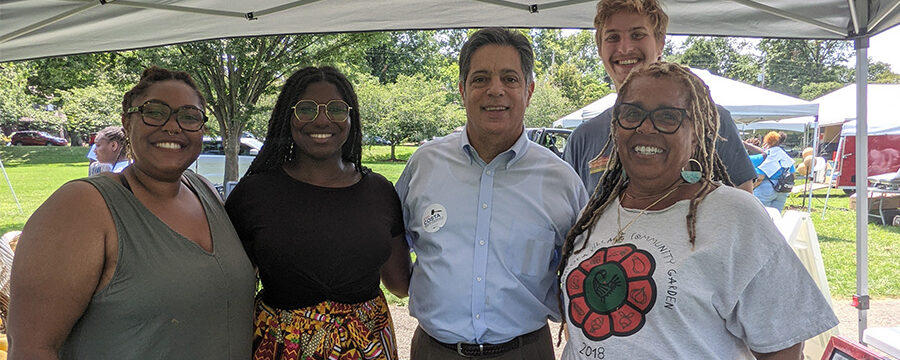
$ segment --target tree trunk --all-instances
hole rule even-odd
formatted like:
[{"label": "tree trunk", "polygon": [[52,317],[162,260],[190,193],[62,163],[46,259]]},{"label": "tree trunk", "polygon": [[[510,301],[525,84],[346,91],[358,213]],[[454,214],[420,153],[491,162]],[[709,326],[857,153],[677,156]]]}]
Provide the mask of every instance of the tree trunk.
[{"label": "tree trunk", "polygon": [[397,161],[397,159],[395,156],[395,143],[392,142],[390,146],[391,146],[391,150],[390,159],[392,161]]},{"label": "tree trunk", "polygon": [[223,132],[223,143],[226,150],[225,153],[225,168],[223,184],[232,181],[237,181],[239,177],[244,174],[239,174],[238,154],[240,149],[240,138],[244,127],[237,121],[230,121],[231,125],[226,132]]}]

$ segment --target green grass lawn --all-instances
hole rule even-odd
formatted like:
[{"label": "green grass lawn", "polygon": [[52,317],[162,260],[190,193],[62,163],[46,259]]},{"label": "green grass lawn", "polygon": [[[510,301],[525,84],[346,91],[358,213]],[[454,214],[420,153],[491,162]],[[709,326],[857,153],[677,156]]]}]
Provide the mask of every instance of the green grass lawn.
[{"label": "green grass lawn", "polygon": [[[836,297],[848,297],[856,293],[856,211],[849,209],[849,198],[840,190],[831,189],[824,220],[823,213],[827,190],[818,190],[813,193],[811,218],[817,233],[823,257],[824,266],[832,295]],[[892,298],[900,297],[900,234],[900,227],[884,226],[879,223],[869,222],[868,227],[869,294],[873,297]],[[785,207],[806,211],[809,199],[798,194],[792,194]]]},{"label": "green grass lawn", "polygon": [[[21,229],[29,216],[60,186],[68,181],[87,175],[86,148],[74,147],[0,147],[0,155],[25,214],[19,212],[4,178],[0,187],[0,233]],[[841,191],[832,190],[825,219],[821,217],[825,200],[825,189],[814,192],[812,218],[820,243],[824,264],[832,296],[847,297],[855,293],[856,271],[855,212],[849,209],[849,198]],[[876,298],[900,298],[900,248],[900,228],[869,223],[868,227],[869,247],[869,294]],[[399,161],[389,161],[390,146],[368,146],[363,149],[363,164],[395,182],[405,166],[405,161],[416,149],[411,146],[396,146],[395,153]],[[804,197],[793,195],[788,199],[787,206],[805,211]],[[389,301],[395,304],[402,304],[406,302],[387,294]]]}]

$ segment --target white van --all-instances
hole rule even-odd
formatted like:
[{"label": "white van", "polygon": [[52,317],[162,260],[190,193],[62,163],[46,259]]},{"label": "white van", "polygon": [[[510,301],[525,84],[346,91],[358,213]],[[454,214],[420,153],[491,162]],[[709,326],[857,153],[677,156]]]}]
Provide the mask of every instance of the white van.
[{"label": "white van", "polygon": [[[203,148],[198,158],[189,168],[192,171],[205,177],[212,183],[218,187],[222,186],[224,182],[225,160],[224,146],[220,137],[203,137]],[[238,155],[238,174],[239,178],[245,174],[252,162],[263,146],[263,142],[253,138],[246,138],[241,138],[240,149]]]}]

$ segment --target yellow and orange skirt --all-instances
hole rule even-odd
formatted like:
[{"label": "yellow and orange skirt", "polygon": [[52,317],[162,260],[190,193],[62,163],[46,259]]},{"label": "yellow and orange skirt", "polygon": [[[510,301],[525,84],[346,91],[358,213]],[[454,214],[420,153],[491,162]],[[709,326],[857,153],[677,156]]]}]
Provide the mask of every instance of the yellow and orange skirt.
[{"label": "yellow and orange skirt", "polygon": [[345,304],[326,300],[313,306],[294,310],[284,310],[273,308],[263,303],[259,297],[256,301],[256,318],[254,326],[253,360],[361,360],[365,359],[390,360],[398,359],[394,328],[387,304],[382,294],[372,300],[355,304]]}]

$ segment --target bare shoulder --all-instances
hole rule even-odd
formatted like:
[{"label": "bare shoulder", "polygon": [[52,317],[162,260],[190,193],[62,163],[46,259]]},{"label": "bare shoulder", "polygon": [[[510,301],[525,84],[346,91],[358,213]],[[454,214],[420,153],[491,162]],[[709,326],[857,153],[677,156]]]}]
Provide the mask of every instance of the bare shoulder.
[{"label": "bare shoulder", "polygon": [[25,224],[20,245],[34,241],[52,241],[58,244],[67,240],[76,240],[82,238],[90,238],[102,241],[103,237],[99,236],[113,229],[113,225],[107,205],[99,191],[92,185],[83,181],[72,181],[62,186],[49,197],[34,213]]}]

